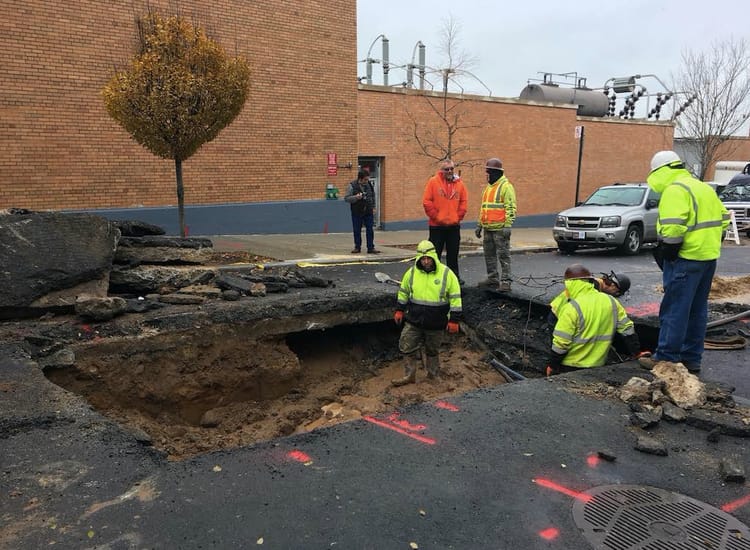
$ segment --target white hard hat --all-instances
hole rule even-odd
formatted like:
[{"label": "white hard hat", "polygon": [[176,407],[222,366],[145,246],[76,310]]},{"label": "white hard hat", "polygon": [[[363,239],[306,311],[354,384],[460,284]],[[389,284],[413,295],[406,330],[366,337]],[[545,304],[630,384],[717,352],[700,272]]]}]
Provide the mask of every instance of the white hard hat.
[{"label": "white hard hat", "polygon": [[651,161],[651,172],[659,168],[674,162],[682,162],[678,155],[673,151],[660,151],[656,153],[653,157]]}]

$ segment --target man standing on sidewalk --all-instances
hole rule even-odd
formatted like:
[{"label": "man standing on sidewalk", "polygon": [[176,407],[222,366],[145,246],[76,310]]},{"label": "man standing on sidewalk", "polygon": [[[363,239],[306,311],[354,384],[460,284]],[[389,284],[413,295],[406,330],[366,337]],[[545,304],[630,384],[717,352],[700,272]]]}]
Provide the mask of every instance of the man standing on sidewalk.
[{"label": "man standing on sidewalk", "polygon": [[658,361],[680,362],[691,372],[700,372],[708,314],[708,298],[721,247],[722,233],[728,226],[730,220],[728,212],[711,187],[691,175],[678,155],[672,151],[660,151],[651,160],[651,171],[647,178],[648,187],[661,194],[658,210],[657,228],[663,260],[663,282],[664,294],[660,305],[659,318],[660,327],[657,347],[653,356],[639,358],[640,365],[651,369]]},{"label": "man standing on sidewalk", "polygon": [[444,248],[446,249],[446,264],[459,279],[459,283],[464,284],[459,275],[458,258],[460,243],[460,223],[467,212],[467,191],[460,177],[455,174],[455,164],[450,160],[444,160],[436,174],[427,181],[423,195],[423,207],[429,219],[429,239],[434,245],[439,262]]},{"label": "man standing on sidewalk", "polygon": [[374,240],[374,224],[375,194],[373,185],[370,181],[368,172],[364,170],[359,170],[357,179],[349,183],[344,199],[350,205],[353,230],[354,245],[353,254],[360,253],[362,241],[361,230],[364,225],[365,229],[367,252],[373,254],[377,254],[381,252],[375,249]]},{"label": "man standing on sidewalk", "polygon": [[[504,174],[501,161],[497,158],[489,158],[486,163],[487,184],[482,195],[478,224],[474,234],[480,239],[484,230],[483,246],[487,275],[487,279],[480,282],[478,286],[506,292],[510,291],[512,278],[511,269],[510,248],[511,228],[516,216],[516,197],[514,187]],[[500,266],[500,273],[498,273],[498,262]]]}]

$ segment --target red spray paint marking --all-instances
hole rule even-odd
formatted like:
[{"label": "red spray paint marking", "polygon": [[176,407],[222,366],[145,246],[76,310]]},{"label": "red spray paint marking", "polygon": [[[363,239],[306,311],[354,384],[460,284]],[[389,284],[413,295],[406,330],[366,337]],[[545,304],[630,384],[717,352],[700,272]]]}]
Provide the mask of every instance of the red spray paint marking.
[{"label": "red spray paint marking", "polygon": [[559,536],[559,529],[552,527],[539,531],[539,536],[546,540],[553,540]]},{"label": "red spray paint marking", "polygon": [[298,450],[294,450],[287,453],[287,457],[291,459],[304,464],[308,463],[312,463],[311,457],[302,451]]},{"label": "red spray paint marking", "polygon": [[388,419],[394,425],[409,431],[414,432],[419,432],[423,431],[427,428],[426,425],[420,424],[410,424],[408,421],[399,419],[399,413],[392,413]]},{"label": "red spray paint marking", "polygon": [[721,506],[722,510],[728,513],[732,512],[745,505],[750,503],[750,494],[739,499],[732,501]]},{"label": "red spray paint marking", "polygon": [[601,460],[598,455],[594,454],[590,454],[592,455],[588,455],[586,461],[589,467],[594,468],[596,468],[599,464]]},{"label": "red spray paint marking", "polygon": [[648,303],[639,304],[634,306],[630,306],[626,308],[626,312],[630,315],[637,316],[649,316],[658,315],[659,311],[660,303],[658,302],[646,302]]},{"label": "red spray paint marking", "polygon": [[369,416],[364,416],[363,419],[379,426],[389,429],[406,436],[426,444],[433,445],[437,442],[435,439],[420,435],[421,434],[412,433],[400,427],[379,419]]},{"label": "red spray paint marking", "polygon": [[328,234],[328,222],[326,222],[324,223],[323,232],[324,234]]},{"label": "red spray paint marking", "polygon": [[189,226],[187,225],[185,225],[185,237],[188,237],[189,235]]},{"label": "red spray paint marking", "polygon": [[589,502],[593,497],[587,494],[569,489],[550,480],[542,478],[537,478],[532,480],[534,483],[557,491],[582,501],[585,502]]},{"label": "red spray paint marking", "polygon": [[436,401],[434,404],[436,407],[454,412],[457,412],[461,409],[455,405],[445,401],[440,400],[442,401]]}]

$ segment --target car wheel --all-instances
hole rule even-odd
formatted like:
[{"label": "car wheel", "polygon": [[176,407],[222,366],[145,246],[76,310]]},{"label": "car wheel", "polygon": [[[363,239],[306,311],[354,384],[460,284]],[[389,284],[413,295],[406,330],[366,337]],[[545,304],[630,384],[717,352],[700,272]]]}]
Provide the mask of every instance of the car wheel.
[{"label": "car wheel", "polygon": [[640,251],[642,244],[642,231],[639,225],[630,225],[627,230],[625,239],[619,250],[628,255],[636,255]]},{"label": "car wheel", "polygon": [[574,244],[564,243],[558,243],[558,249],[561,254],[566,255],[570,255],[574,254],[578,247]]}]

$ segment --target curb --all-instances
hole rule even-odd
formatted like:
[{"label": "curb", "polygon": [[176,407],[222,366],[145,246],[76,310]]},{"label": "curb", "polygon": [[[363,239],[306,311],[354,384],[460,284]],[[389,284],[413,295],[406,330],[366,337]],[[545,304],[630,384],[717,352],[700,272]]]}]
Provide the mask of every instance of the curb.
[{"label": "curb", "polygon": [[[259,267],[264,269],[267,268],[300,266],[300,264],[308,264],[300,267],[308,267],[318,265],[347,265],[352,264],[375,265],[385,263],[405,261],[414,258],[414,254],[406,254],[392,255],[384,254],[370,260],[363,260],[358,258],[325,256],[314,258],[306,258],[265,263],[266,264],[230,264],[217,267],[218,271],[241,271],[255,269]],[[536,246],[532,247],[522,247],[511,249],[510,254],[549,252],[556,251],[558,247],[546,246]],[[459,257],[478,256],[484,255],[482,249],[459,253]]]}]

